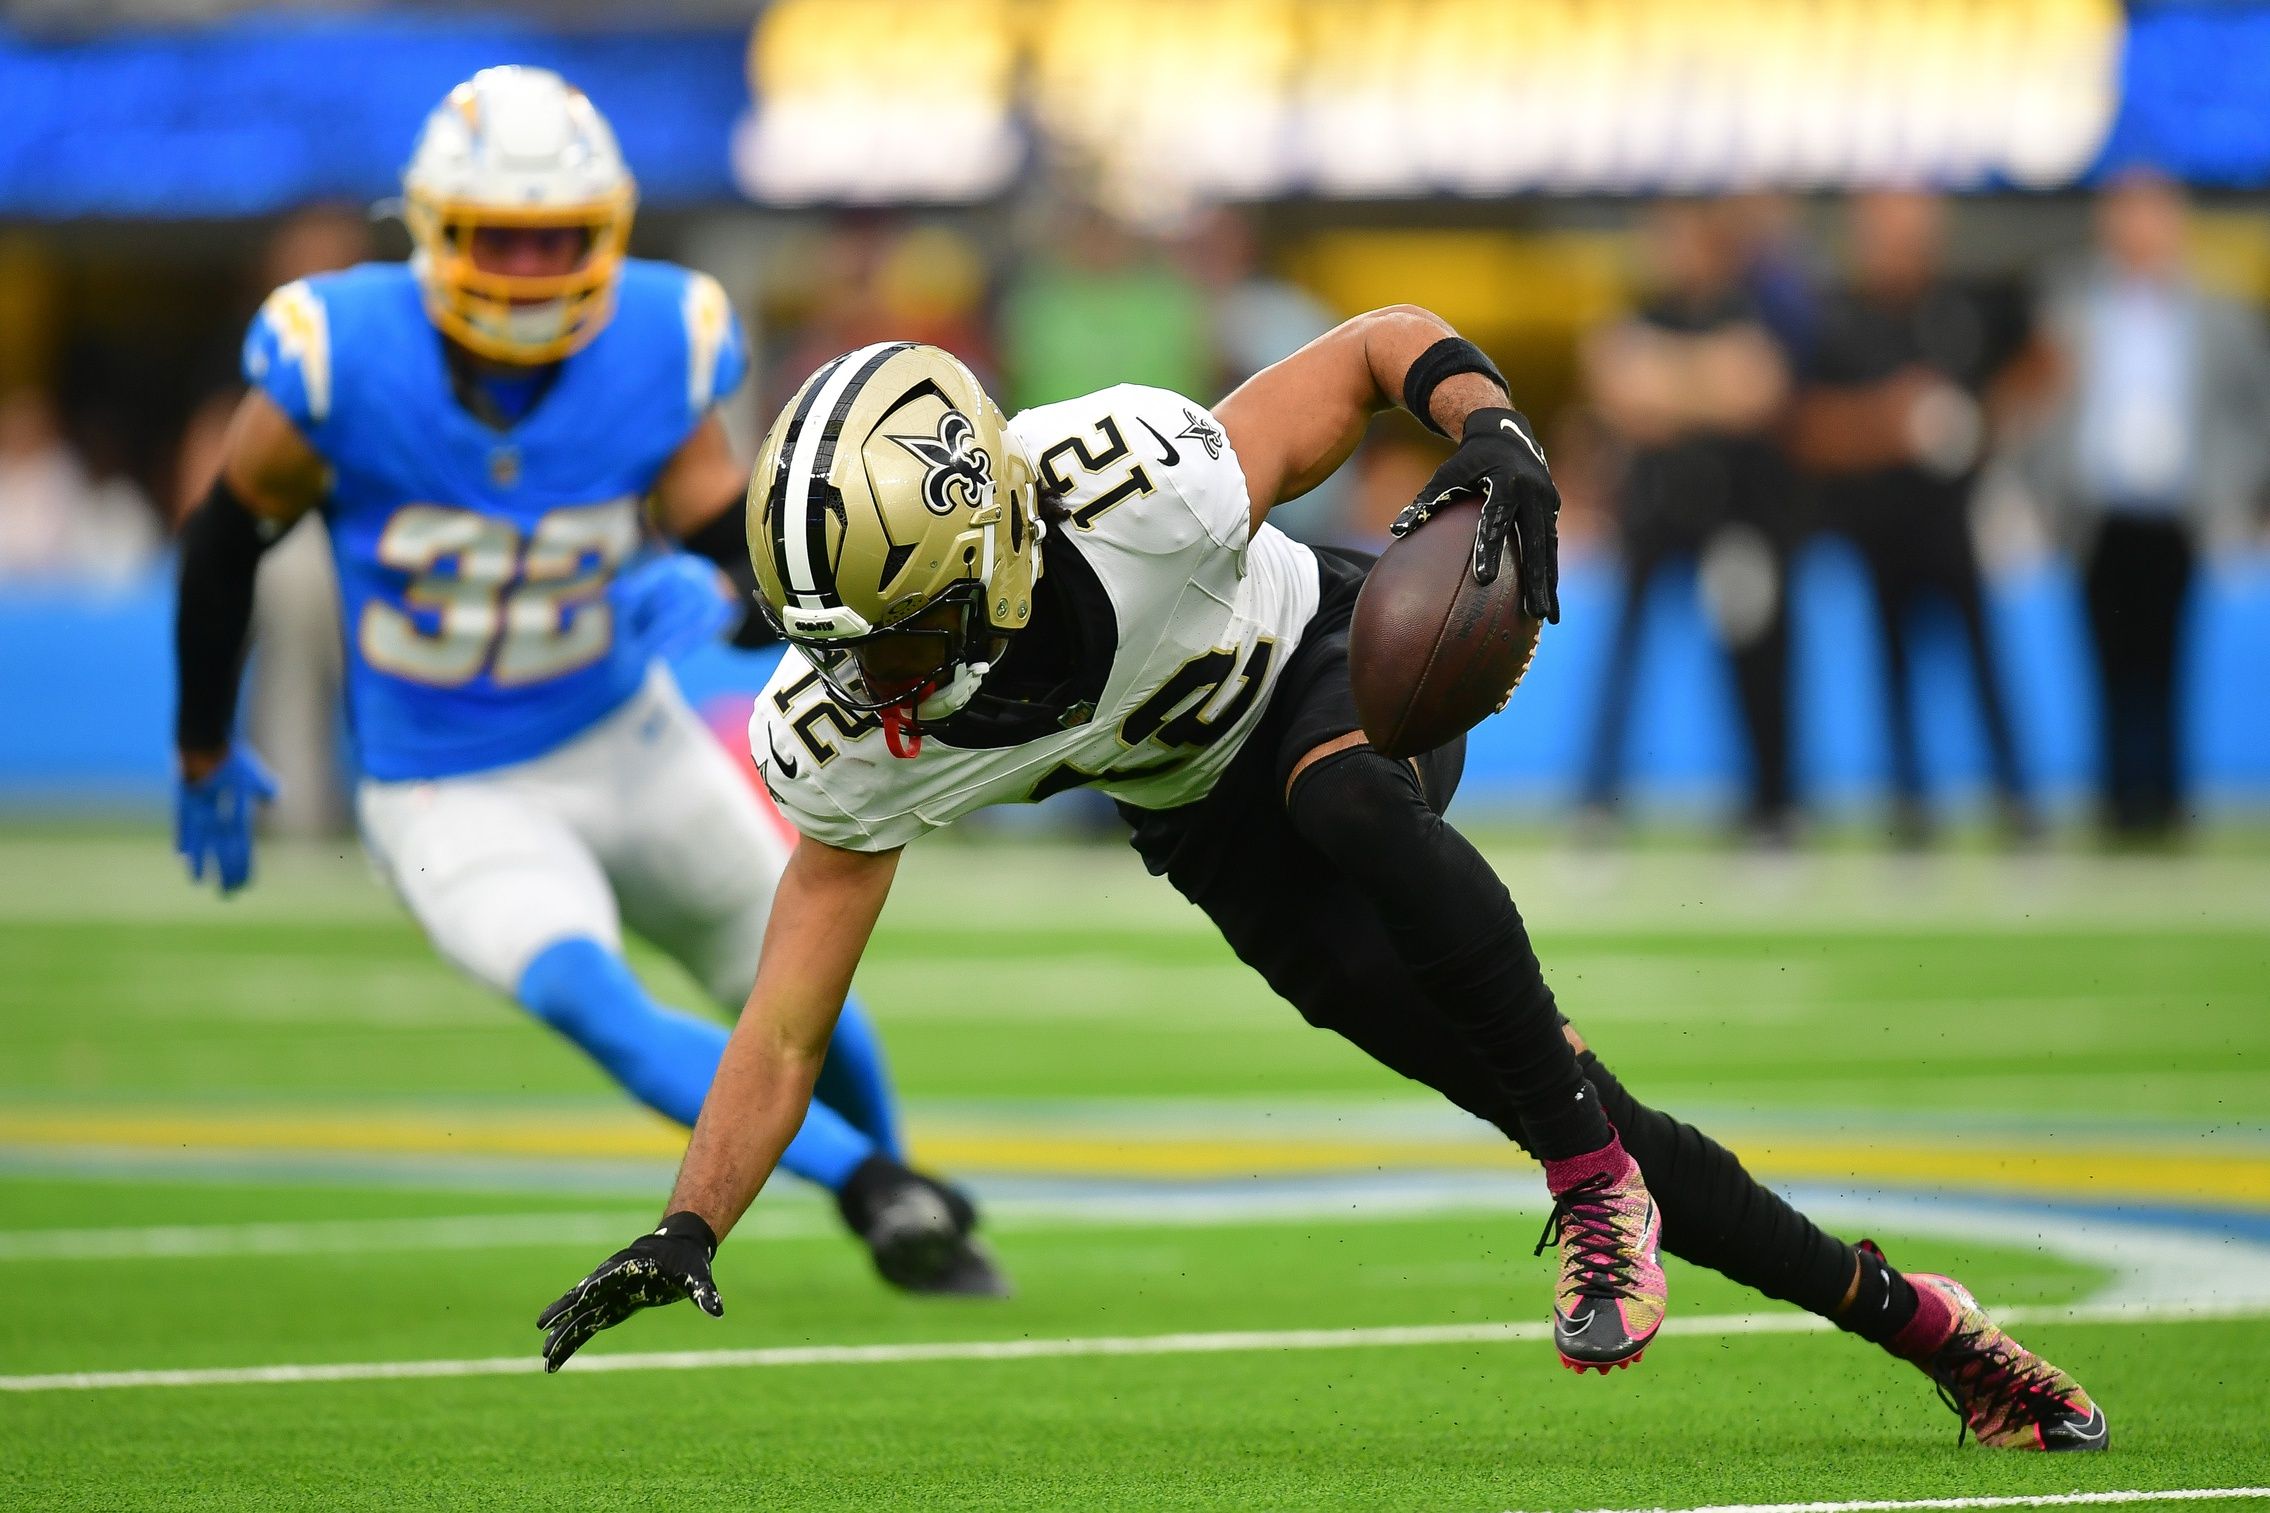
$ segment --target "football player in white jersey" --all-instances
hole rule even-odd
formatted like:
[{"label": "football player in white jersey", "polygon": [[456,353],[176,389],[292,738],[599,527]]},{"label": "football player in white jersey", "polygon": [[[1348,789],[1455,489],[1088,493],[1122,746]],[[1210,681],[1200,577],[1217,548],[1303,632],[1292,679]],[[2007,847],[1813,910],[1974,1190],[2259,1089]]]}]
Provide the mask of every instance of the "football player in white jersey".
[{"label": "football player in white jersey", "polygon": [[1123,386],[1004,420],[969,372],[936,348],[885,343],[840,357],[814,374],[773,427],[751,482],[746,524],[763,606],[796,649],[759,702],[750,733],[771,792],[805,837],[780,884],[759,973],[659,1227],[607,1261],[542,1314],[548,1368],[638,1308],[685,1297],[720,1312],[709,1260],[781,1154],[810,1095],[834,1015],[908,843],[979,807],[1093,785],[1117,800],[1145,862],[1208,913],[1237,952],[1305,1016],[1495,1125],[1543,1163],[1560,1263],[1553,1335],[1565,1365],[1602,1371],[1637,1361],[1662,1321],[1666,1296],[1657,1245],[1821,1314],[1924,1368],[1952,1393],[1972,1430],[1991,1443],[2085,1449],[2103,1443],[2103,1419],[2072,1380],[2008,1340],[1952,1280],[1894,1272],[1871,1245],[1839,1242],[1752,1180],[1724,1147],[1632,1098],[1560,1016],[1511,898],[1481,856],[1441,818],[1462,766],[1463,740],[1407,763],[1367,745],[1349,691],[1347,633],[1364,559],[1304,548],[1266,523],[1269,508],[1312,487],[1347,459],[1374,413],[1396,402],[1460,444],[1397,529],[1424,528],[1435,504],[1459,494],[1483,498],[1474,570],[1493,578],[1515,536],[1527,611],[1557,620],[1556,492],[1534,436],[1486,356],[1425,311],[1399,306],[1355,319],[1245,384],[1213,410],[1167,391]]}]

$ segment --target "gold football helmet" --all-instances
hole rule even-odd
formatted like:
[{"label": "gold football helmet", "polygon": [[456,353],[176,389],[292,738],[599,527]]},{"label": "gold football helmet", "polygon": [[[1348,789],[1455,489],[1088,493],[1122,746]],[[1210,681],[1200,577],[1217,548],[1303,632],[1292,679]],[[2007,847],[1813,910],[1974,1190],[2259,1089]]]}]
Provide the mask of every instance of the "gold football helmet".
[{"label": "gold football helmet", "polygon": [[749,547],[764,611],[787,640],[803,648],[841,704],[880,715],[893,751],[910,754],[900,732],[945,718],[966,705],[1012,635],[1029,621],[1039,569],[1037,500],[1031,469],[1009,440],[1003,414],[964,365],[940,348],[916,343],[881,343],[839,357],[814,373],[772,425],[752,475],[746,514]]},{"label": "gold football helmet", "polygon": [[[415,244],[414,263],[432,320],[445,334],[475,353],[499,361],[532,366],[564,359],[592,340],[609,320],[635,207],[635,187],[609,125],[584,94],[547,69],[505,66],[485,69],[457,87],[429,116],[403,177],[405,220]],[[473,239],[483,228],[558,228],[583,233],[583,256],[571,271],[547,276],[486,271],[475,263]]]}]

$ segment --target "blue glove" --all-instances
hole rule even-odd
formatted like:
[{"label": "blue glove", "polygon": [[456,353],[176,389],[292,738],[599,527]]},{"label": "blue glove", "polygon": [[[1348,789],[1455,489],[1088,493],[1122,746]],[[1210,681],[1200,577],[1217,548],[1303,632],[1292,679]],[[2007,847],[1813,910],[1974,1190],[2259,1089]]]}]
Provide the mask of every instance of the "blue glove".
[{"label": "blue glove", "polygon": [[669,552],[650,558],[620,575],[610,588],[623,633],[649,657],[670,661],[714,640],[735,621],[735,608],[721,589],[718,571],[709,561],[684,552]]},{"label": "blue glove", "polygon": [[200,782],[181,781],[176,802],[176,849],[187,864],[193,881],[203,881],[208,859],[212,861],[223,896],[243,887],[250,877],[252,861],[252,822],[254,805],[274,799],[278,792],[278,784],[253,752],[242,746],[233,746],[219,767]]}]

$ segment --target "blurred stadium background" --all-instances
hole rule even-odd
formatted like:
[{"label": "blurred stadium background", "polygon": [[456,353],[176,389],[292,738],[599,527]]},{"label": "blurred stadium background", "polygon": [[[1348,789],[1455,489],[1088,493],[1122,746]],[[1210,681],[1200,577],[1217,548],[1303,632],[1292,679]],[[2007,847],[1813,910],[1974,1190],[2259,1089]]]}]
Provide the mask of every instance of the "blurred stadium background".
[{"label": "blurred stadium background", "polygon": [[[1869,1380],[1850,1447],[1805,1411],[1852,1389],[1828,1341],[1731,1338],[1662,1357],[1660,1397],[1625,1389],[1607,1412],[1649,1455],[1617,1472],[1584,1468],[1569,1384],[1543,1381],[1542,1346],[1435,1345],[1396,1359],[924,1365],[775,1391],[657,1375],[630,1430],[603,1385],[511,1381],[0,1396],[0,1474],[13,1506],[269,1505],[622,1505],[607,1489],[740,1474],[707,1421],[767,1465],[751,1505],[1556,1506],[2225,1486],[2261,1471],[2270,1276],[2270,401],[2270,4],[2009,0],[670,0],[441,6],[193,0],[0,0],[0,1293],[45,1300],[0,1322],[1,1386],[74,1372],[521,1355],[535,1307],[657,1193],[679,1139],[438,962],[361,865],[348,829],[328,565],[311,522],[264,566],[250,736],[286,780],[253,894],[225,909],[186,887],[160,837],[172,777],[169,530],[211,478],[246,319],[278,282],[408,248],[383,208],[422,114],[475,68],[512,60],[559,68],[612,118],[643,193],[633,247],[715,273],[748,322],[760,362],[730,416],[744,446],[817,360],[888,334],[957,350],[1016,408],[1131,379],[1211,396],[1358,309],[1425,303],[1491,350],[1544,433],[1566,496],[1566,614],[1510,707],[1476,733],[1459,817],[1489,838],[1570,1010],[1651,1100],[1729,1125],[1747,1159],[1843,1221],[1862,1213],[2010,1304],[2144,1309],[2043,1326],[2046,1347],[2113,1405],[2141,1454],[2106,1471],[1950,1461],[1919,1384]],[[720,1265],[740,1346],[1526,1319],[1540,1289],[1491,1144],[1287,1013],[1069,797],[918,858],[863,980],[909,1094],[918,1145],[992,1197],[1024,1299],[982,1319],[882,1298],[808,1204]],[[1439,454],[1417,426],[1386,420],[1339,480],[1283,515],[1305,537],[1375,546]],[[769,661],[717,647],[679,669],[730,744]],[[1933,588],[1892,666],[1877,589]],[[1701,1314],[1751,1306],[1679,1272]],[[722,1339],[672,1317],[641,1348]],[[870,1459],[844,1470],[840,1412]],[[968,920],[973,866],[996,907]],[[1982,635],[1953,612],[1975,581]]]}]

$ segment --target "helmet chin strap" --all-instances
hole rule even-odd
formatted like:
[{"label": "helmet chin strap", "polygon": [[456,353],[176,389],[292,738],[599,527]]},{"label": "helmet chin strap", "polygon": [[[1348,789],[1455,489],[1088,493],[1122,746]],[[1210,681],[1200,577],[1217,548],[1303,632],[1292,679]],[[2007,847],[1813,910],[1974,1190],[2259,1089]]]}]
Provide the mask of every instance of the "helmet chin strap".
[{"label": "helmet chin strap", "polygon": [[883,707],[878,714],[887,749],[895,758],[910,759],[919,755],[923,741],[920,729],[914,725],[910,710],[933,685],[926,684],[907,699]]},{"label": "helmet chin strap", "polygon": [[923,740],[922,723],[943,721],[964,708],[975,695],[993,664],[989,662],[960,664],[943,688],[935,679],[927,680],[905,696],[877,712],[887,747],[895,758],[912,758],[919,754]]}]

